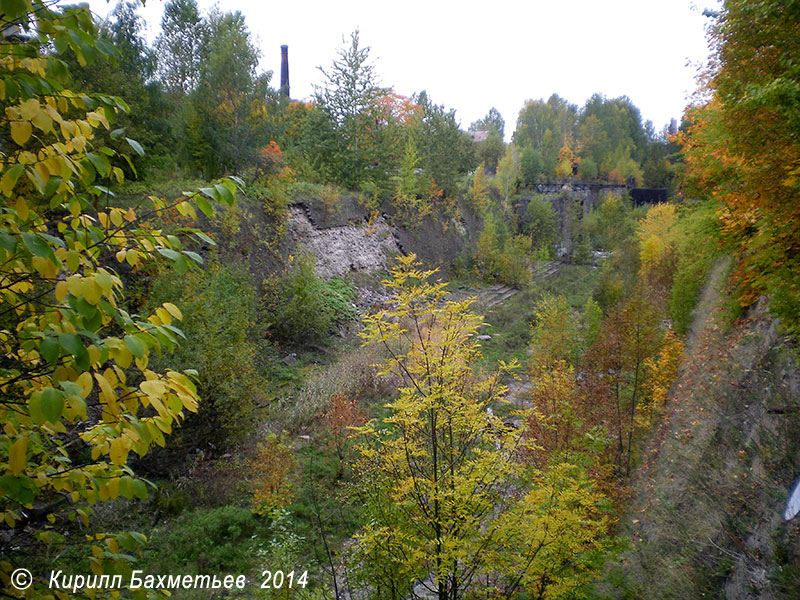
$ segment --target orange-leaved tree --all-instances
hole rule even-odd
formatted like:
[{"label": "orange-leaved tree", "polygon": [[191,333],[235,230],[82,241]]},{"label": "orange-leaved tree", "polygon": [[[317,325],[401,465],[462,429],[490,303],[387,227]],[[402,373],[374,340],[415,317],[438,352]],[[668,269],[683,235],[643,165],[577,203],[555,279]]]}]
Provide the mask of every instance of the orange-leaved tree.
[{"label": "orange-leaved tree", "polygon": [[701,90],[703,104],[687,112],[688,130],[678,136],[685,159],[684,187],[689,194],[714,197],[719,202],[719,218],[723,233],[736,255],[735,281],[738,285],[740,305],[748,306],[762,293],[770,294],[772,308],[790,332],[800,335],[800,157],[800,46],[796,43],[800,32],[798,5],[777,0],[726,0],[711,31],[715,52]]}]

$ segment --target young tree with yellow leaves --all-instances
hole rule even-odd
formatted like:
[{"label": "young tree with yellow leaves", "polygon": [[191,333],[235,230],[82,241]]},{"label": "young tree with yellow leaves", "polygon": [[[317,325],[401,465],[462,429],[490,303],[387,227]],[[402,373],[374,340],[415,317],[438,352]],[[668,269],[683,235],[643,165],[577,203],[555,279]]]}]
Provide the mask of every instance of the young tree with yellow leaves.
[{"label": "young tree with yellow leaves", "polygon": [[392,413],[381,422],[374,420],[357,430],[360,437],[356,489],[366,511],[367,523],[355,537],[354,562],[360,583],[375,586],[372,598],[405,598],[415,588],[435,595],[440,600],[458,600],[478,591],[497,597],[511,597],[524,587],[544,598],[584,584],[588,573],[595,573],[597,550],[602,546],[607,520],[597,509],[598,495],[578,467],[559,466],[547,471],[535,471],[523,459],[523,450],[532,445],[526,433],[527,413],[513,409],[507,420],[494,415],[507,390],[499,378],[516,365],[500,363],[499,370],[487,378],[479,377],[471,368],[480,351],[476,335],[483,319],[470,311],[471,300],[447,301],[444,284],[427,281],[435,272],[419,270],[414,256],[402,257],[385,284],[394,291],[393,306],[366,318],[364,337],[368,343],[381,344],[387,353],[382,372],[401,379],[397,398],[387,406]]},{"label": "young tree with yellow leaves", "polygon": [[[80,521],[87,525],[93,503],[119,497],[146,499],[148,489],[127,464],[131,451],[143,457],[154,444],[164,446],[164,438],[188,411],[197,410],[198,394],[187,374],[170,370],[160,373],[147,368],[151,353],[174,349],[182,334],[174,325],[183,317],[177,307],[167,301],[148,316],[125,311],[123,281],[116,269],[136,269],[145,262],[164,256],[182,273],[200,261],[199,255],[184,249],[180,239],[150,225],[146,219],[167,207],[165,202],[151,196],[152,211],[105,207],[110,192],[102,182],[122,179],[122,170],[112,163],[126,156],[96,141],[95,130],[110,130],[110,138],[140,153],[140,145],[111,127],[116,113],[128,108],[114,97],[76,95],[65,87],[69,75],[60,56],[71,50],[81,64],[89,64],[96,55],[113,56],[113,47],[95,41],[90,12],[85,6],[60,10],[41,0],[1,0],[0,7],[5,23],[17,26],[19,36],[0,41],[0,101],[5,108],[0,127],[0,415],[0,516],[12,538],[0,562],[0,578],[11,597],[37,597],[48,584],[36,558],[61,548],[68,522]],[[101,534],[93,535],[90,563],[93,574],[124,573],[144,537],[134,533]],[[208,198],[233,203],[234,185],[228,181],[176,202],[182,214],[194,214],[193,199],[207,215],[213,211]],[[32,586],[17,590],[9,578],[14,568],[24,566],[33,571]],[[209,243],[209,239],[197,230],[185,230]]]}]

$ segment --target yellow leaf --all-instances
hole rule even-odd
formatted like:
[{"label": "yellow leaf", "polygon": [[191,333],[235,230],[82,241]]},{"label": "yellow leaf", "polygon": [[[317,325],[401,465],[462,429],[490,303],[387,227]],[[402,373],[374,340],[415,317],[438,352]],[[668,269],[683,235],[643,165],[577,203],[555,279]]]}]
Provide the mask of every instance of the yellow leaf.
[{"label": "yellow leaf", "polygon": [[41,180],[41,185],[44,186],[46,185],[50,178],[50,172],[47,166],[44,162],[39,162],[34,165],[34,170],[38,173]]},{"label": "yellow leaf", "polygon": [[34,98],[30,98],[24,102],[20,106],[20,113],[23,119],[30,121],[41,109],[38,100]]},{"label": "yellow leaf", "polygon": [[66,297],[68,291],[67,287],[67,283],[65,280],[61,280],[56,284],[55,289],[55,294],[56,298],[59,302],[63,302]]},{"label": "yellow leaf", "polygon": [[49,133],[52,129],[52,120],[45,112],[41,111],[34,116],[31,123],[44,133]]},{"label": "yellow leaf", "polygon": [[126,253],[125,259],[130,266],[136,266],[139,262],[139,255],[137,249],[129,249]]},{"label": "yellow leaf", "polygon": [[76,151],[80,153],[84,153],[86,149],[86,145],[87,141],[84,136],[75,136],[71,141]]},{"label": "yellow leaf", "polygon": [[78,377],[76,381],[82,388],[81,392],[83,397],[87,397],[91,393],[93,386],[92,378],[89,372],[84,372]]},{"label": "yellow leaf", "polygon": [[102,351],[95,345],[90,345],[87,349],[90,359],[90,363],[94,365],[95,364],[99,363],[102,356]]},{"label": "yellow leaf", "polygon": [[31,165],[38,161],[36,155],[31,152],[27,151],[19,152],[18,158],[18,162],[21,164]]},{"label": "yellow leaf", "polygon": [[119,494],[119,477],[114,477],[109,480],[108,485],[109,496],[113,499],[117,498]]},{"label": "yellow leaf", "polygon": [[93,305],[97,305],[101,298],[102,298],[103,292],[102,288],[97,283],[94,279],[86,279],[83,289],[83,294],[86,301]]},{"label": "yellow leaf", "polygon": [[126,463],[128,451],[124,440],[122,437],[113,439],[110,443],[109,456],[113,464],[122,465]]},{"label": "yellow leaf", "polygon": [[10,124],[11,138],[20,146],[24,146],[26,142],[30,139],[32,132],[32,126],[30,122],[26,121],[12,121]]},{"label": "yellow leaf", "polygon": [[182,320],[182,314],[180,310],[179,310],[177,306],[169,302],[162,303],[162,305],[172,316],[179,320]]},{"label": "yellow leaf", "polygon": [[12,475],[19,475],[24,470],[26,462],[26,457],[28,442],[28,436],[25,434],[12,443],[9,449],[9,467]]},{"label": "yellow leaf", "polygon": [[141,391],[151,397],[159,397],[163,395],[166,390],[166,387],[164,383],[158,380],[148,380],[140,383],[140,387]]},{"label": "yellow leaf", "polygon": [[114,358],[117,363],[124,369],[127,369],[130,365],[133,359],[132,353],[130,351],[124,344],[121,344],[119,348],[115,351]]},{"label": "yellow leaf", "polygon": [[22,172],[15,172],[9,169],[5,171],[5,172],[0,180],[0,192],[5,195],[10,195],[14,188],[18,179]]},{"label": "yellow leaf", "polygon": [[99,385],[103,395],[105,396],[106,401],[116,400],[116,396],[113,389],[106,378],[102,374],[98,373],[94,373],[95,378]]},{"label": "yellow leaf", "polygon": [[29,211],[27,204],[25,200],[22,196],[19,196],[16,201],[16,207],[17,213],[19,217],[22,221],[28,221]]},{"label": "yellow leaf", "polygon": [[172,321],[172,316],[168,311],[160,307],[156,309],[156,314],[163,324],[170,325]]}]

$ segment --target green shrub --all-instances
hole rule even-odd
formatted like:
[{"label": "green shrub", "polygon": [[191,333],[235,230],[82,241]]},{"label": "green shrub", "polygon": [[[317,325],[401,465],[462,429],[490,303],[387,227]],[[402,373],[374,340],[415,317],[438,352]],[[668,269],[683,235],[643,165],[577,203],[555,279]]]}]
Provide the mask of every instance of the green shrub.
[{"label": "green shrub", "polygon": [[530,277],[529,267],[531,258],[531,240],[529,236],[523,235],[510,236],[504,222],[489,211],[485,215],[483,228],[479,236],[474,261],[479,275],[485,280],[502,282],[509,285],[520,286],[529,281]]},{"label": "green shrub", "polygon": [[180,298],[175,302],[183,313],[184,319],[179,325],[187,338],[175,354],[157,360],[174,368],[193,368],[199,372],[198,390],[201,398],[199,412],[189,417],[179,432],[181,442],[192,447],[204,447],[211,444],[219,449],[240,439],[245,432],[254,403],[264,383],[254,369],[256,350],[251,331],[255,318],[255,293],[243,268],[210,262],[204,271],[191,271],[183,275],[167,272],[157,277],[152,290],[151,301],[156,305],[166,298]]},{"label": "green shrub", "polygon": [[543,198],[535,197],[530,200],[523,218],[522,228],[524,233],[530,236],[533,242],[534,248],[548,248],[557,241],[558,237],[557,222],[557,216],[550,202]]},{"label": "green shrub", "polygon": [[719,237],[718,224],[714,206],[709,202],[685,206],[677,223],[679,258],[670,293],[669,308],[675,329],[680,333],[686,333],[691,323],[692,311],[697,303],[700,291],[705,283],[709,270],[714,259],[720,253],[718,241]]},{"label": "green shrub", "polygon": [[632,216],[632,210],[627,200],[615,195],[609,195],[597,209],[587,216],[584,222],[584,226],[592,241],[592,245],[595,249],[614,250],[632,236],[635,228],[635,222]]},{"label": "green shrub", "polygon": [[149,545],[145,553],[145,562],[151,566],[149,572],[162,574],[167,573],[217,573],[221,574],[244,573],[256,566],[259,560],[260,538],[267,538],[269,524],[255,516],[249,509],[232,506],[225,506],[219,508],[194,510],[184,514],[151,532]]},{"label": "green shrub", "polygon": [[599,170],[595,161],[588,157],[585,157],[580,163],[578,167],[578,178],[584,181],[591,181],[597,178]]},{"label": "green shrub", "polygon": [[266,283],[268,287],[279,288],[274,296],[278,305],[266,308],[275,316],[270,328],[278,338],[295,344],[312,343],[323,339],[330,331],[334,324],[354,319],[357,313],[353,305],[354,295],[353,288],[338,277],[325,282],[316,274],[313,255],[306,252],[292,260],[289,272],[284,278]]}]

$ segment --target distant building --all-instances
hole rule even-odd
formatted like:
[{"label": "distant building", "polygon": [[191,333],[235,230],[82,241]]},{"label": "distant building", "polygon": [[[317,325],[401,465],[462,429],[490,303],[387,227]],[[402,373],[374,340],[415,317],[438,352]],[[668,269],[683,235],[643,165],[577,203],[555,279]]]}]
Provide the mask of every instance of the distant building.
[{"label": "distant building", "polygon": [[471,136],[473,143],[479,143],[487,140],[490,132],[487,130],[480,130],[478,131],[472,131],[466,132]]}]

